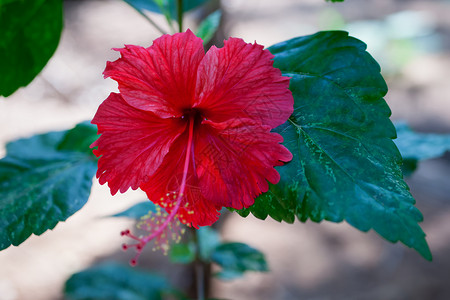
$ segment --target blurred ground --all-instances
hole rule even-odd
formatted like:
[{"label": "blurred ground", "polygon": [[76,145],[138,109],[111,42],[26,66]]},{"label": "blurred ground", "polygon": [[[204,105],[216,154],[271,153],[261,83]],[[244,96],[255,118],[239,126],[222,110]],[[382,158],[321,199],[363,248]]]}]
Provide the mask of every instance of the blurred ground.
[{"label": "blurred ground", "polygon": [[[223,225],[224,239],[245,242],[265,252],[271,271],[266,274],[248,274],[243,279],[226,282],[213,281],[213,296],[229,299],[418,299],[450,300],[450,155],[421,163],[418,171],[407,181],[425,218],[422,224],[435,259],[431,264],[403,245],[392,245],[371,232],[364,234],[346,224],[312,223],[289,225],[230,215]],[[228,35],[242,37],[248,42],[256,41],[267,46],[280,41],[300,35],[310,34],[322,29],[350,29],[350,34],[360,37],[369,44],[369,50],[379,60],[390,89],[386,99],[393,110],[393,119],[405,119],[417,130],[450,133],[450,1],[380,0],[347,0],[343,3],[332,4],[319,0],[223,0],[223,7],[226,13],[223,31]],[[98,106],[116,86],[112,80],[104,80],[101,75],[106,61],[119,57],[111,48],[129,44],[149,45],[159,35],[148,23],[122,1],[65,1],[65,29],[57,52],[40,76],[32,84],[6,99],[0,99],[0,145],[15,139],[46,131],[66,129],[81,121],[92,118]],[[119,211],[144,198],[138,191],[111,197],[108,189],[95,183],[91,198],[86,206],[67,221],[39,237],[33,237],[18,247],[11,247],[0,253],[0,300],[37,300],[62,299],[61,291],[64,281],[72,274],[107,256],[127,261],[132,253],[120,253],[118,249],[123,241],[118,232],[131,225],[125,220],[113,220],[103,217]],[[155,270],[168,274],[172,281],[190,280],[190,273],[174,275],[149,258],[147,263]],[[164,18],[152,16],[162,24]],[[4,155],[4,148],[0,148],[0,156]]]}]

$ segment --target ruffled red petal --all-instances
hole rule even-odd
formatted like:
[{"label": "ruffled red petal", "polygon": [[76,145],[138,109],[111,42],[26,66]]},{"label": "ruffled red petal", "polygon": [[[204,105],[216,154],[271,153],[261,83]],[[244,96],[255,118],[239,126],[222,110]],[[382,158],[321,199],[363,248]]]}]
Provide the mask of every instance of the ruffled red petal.
[{"label": "ruffled red petal", "polygon": [[256,44],[247,44],[242,39],[231,38],[225,42],[223,48],[212,47],[205,55],[198,69],[196,92],[196,106],[205,110],[206,117],[216,122],[222,122],[235,118],[250,118],[273,128],[284,123],[293,111],[293,98],[291,93],[288,89],[289,85],[289,78],[281,76],[281,71],[273,67],[272,54],[267,50],[263,50],[263,46]]},{"label": "ruffled red petal", "polygon": [[[186,155],[186,146],[188,143],[188,134],[187,131],[176,140],[170,149],[163,162],[155,173],[151,176],[149,176],[149,180],[141,185],[141,189],[146,192],[150,200],[155,203],[166,209],[169,214],[172,210],[178,195],[183,175],[183,171],[184,159]],[[223,206],[218,206],[208,199],[203,196],[199,187],[199,183],[194,168],[194,157],[189,164],[188,174],[186,180],[186,185],[180,208],[177,214],[181,222],[185,224],[189,224],[197,228],[200,226],[207,226],[217,221],[220,214],[218,211]]]},{"label": "ruffled red petal", "polygon": [[129,188],[136,189],[153,174],[162,162],[174,140],[185,130],[186,123],[174,118],[163,119],[150,112],[139,110],[129,105],[119,94],[111,93],[109,97],[102,103],[92,121],[93,124],[97,124],[100,136],[90,147],[97,147],[94,151],[95,155],[99,156],[97,176],[101,185],[107,181],[113,195],[119,191],[123,193]]},{"label": "ruffled red petal", "polygon": [[121,54],[121,58],[113,62],[108,62],[104,73],[104,77],[110,77],[118,82],[120,92],[122,96],[130,105],[140,109],[154,112],[158,116],[165,118],[175,116],[181,116],[182,110],[190,106],[193,101],[198,67],[204,56],[202,41],[189,30],[187,32],[170,35],[164,35],[154,41],[153,45],[148,48],[137,46],[127,45],[121,49],[117,49]]},{"label": "ruffled red petal", "polygon": [[221,123],[214,123],[210,121],[204,121],[202,132],[197,135],[195,155],[195,169],[202,195],[217,206],[231,207],[238,209],[251,206],[257,196],[268,191],[268,181],[276,185],[280,179],[279,173],[274,168],[292,159],[292,154],[280,143],[284,140],[279,134],[270,132],[270,126],[261,125],[254,121],[235,119]]}]

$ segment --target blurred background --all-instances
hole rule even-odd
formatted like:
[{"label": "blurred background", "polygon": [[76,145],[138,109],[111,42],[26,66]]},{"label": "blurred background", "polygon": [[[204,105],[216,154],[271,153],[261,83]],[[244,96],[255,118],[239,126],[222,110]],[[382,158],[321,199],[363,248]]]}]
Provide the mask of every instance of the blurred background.
[{"label": "blurred background", "polygon": [[[212,280],[212,296],[227,299],[450,299],[450,177],[450,157],[448,153],[441,158],[421,162],[418,169],[407,181],[424,217],[423,227],[435,260],[431,264],[403,245],[386,242],[373,232],[362,233],[344,223],[308,223],[283,224],[270,220],[263,221],[250,217],[245,219],[231,213],[220,223],[224,240],[245,242],[265,253],[271,272],[267,273],[248,273],[243,278],[227,282]],[[266,46],[301,35],[312,34],[320,30],[345,29],[368,44],[368,50],[379,62],[389,87],[386,99],[392,110],[392,120],[405,120],[418,131],[450,134],[450,0],[346,0],[342,3],[331,3],[320,0],[221,0],[224,17],[219,35],[241,37],[248,42],[255,41]],[[0,100],[0,158],[5,154],[4,144],[9,141],[43,132],[67,129],[82,121],[92,119],[99,104],[117,87],[115,81],[102,79],[102,73],[107,60],[115,60],[119,55],[110,48],[131,44],[149,46],[160,34],[132,8],[122,1],[79,0],[64,2],[65,26],[58,49],[42,73],[29,85],[8,98]],[[65,280],[71,275],[99,261],[113,258],[127,263],[133,253],[122,253],[120,231],[132,227],[133,223],[125,219],[107,218],[146,198],[139,191],[111,196],[107,187],[101,186],[95,181],[90,199],[86,206],[66,221],[39,237],[32,237],[18,247],[12,247],[0,252],[0,300],[37,300],[64,299],[62,291]],[[141,261],[142,266],[166,275],[173,284],[185,289],[192,281],[192,274],[180,266],[169,266],[166,256],[146,250]],[[197,20],[203,13],[200,8],[187,14],[186,26],[196,28]],[[149,14],[158,24],[165,24],[164,16]]]}]

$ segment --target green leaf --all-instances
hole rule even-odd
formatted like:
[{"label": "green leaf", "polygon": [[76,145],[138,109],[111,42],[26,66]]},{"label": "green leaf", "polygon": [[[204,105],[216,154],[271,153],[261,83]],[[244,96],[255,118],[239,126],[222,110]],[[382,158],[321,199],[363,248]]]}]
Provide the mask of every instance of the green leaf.
[{"label": "green leaf", "polygon": [[212,38],[219,27],[220,21],[222,14],[220,10],[216,10],[215,12],[211,13],[208,17],[203,20],[199,27],[197,31],[196,36],[202,38],[203,42],[204,45],[209,44],[208,43]]},{"label": "green leaf", "polygon": [[[167,12],[172,19],[176,19],[177,11],[177,0],[123,0],[133,7],[141,12],[145,10],[162,14],[164,14]],[[187,1],[183,1],[183,11],[185,12],[204,4],[211,0],[191,0]]]},{"label": "green leaf", "polygon": [[97,126],[92,125],[88,120],[77,125],[74,130],[70,130],[65,134],[63,139],[59,144],[57,148],[60,152],[65,150],[70,151],[78,151],[86,154],[92,157],[92,151],[89,146],[98,138],[97,131]]},{"label": "green leaf", "polygon": [[136,204],[124,211],[117,214],[113,215],[113,217],[126,217],[135,219],[139,219],[142,217],[146,216],[149,212],[149,211],[154,212],[156,212],[156,206],[150,201],[145,201]]},{"label": "green leaf", "polygon": [[222,279],[233,279],[242,276],[245,271],[257,271],[264,272],[269,270],[263,254],[257,250],[243,243],[224,243],[216,247],[211,257],[212,261],[218,264],[222,269],[216,276]]},{"label": "green leaf", "polygon": [[417,223],[422,221],[422,215],[414,206],[415,202],[402,178],[400,153],[392,140],[396,135],[395,129],[389,118],[391,112],[383,98],[387,91],[385,82],[380,74],[380,67],[366,51],[366,44],[350,36],[345,32],[329,31],[286,41],[268,48],[275,55],[274,66],[280,69],[284,75],[292,77],[290,85],[295,101],[293,114],[287,122],[274,130],[284,136],[284,144],[293,154],[293,160],[277,169],[282,178],[277,185],[271,185],[268,193],[256,200],[255,213],[253,206],[248,209],[258,217],[274,214],[276,205],[282,209],[273,218],[290,222],[295,215],[302,221],[309,219],[316,222],[323,220],[335,222],[345,221],[363,232],[373,229],[390,242],[400,241],[416,250],[427,259],[431,259],[431,254],[425,239],[425,235]]},{"label": "green leaf", "polygon": [[173,292],[166,279],[158,275],[125,266],[112,262],[108,262],[82,271],[71,276],[67,281],[65,285],[65,294],[68,299],[73,300],[163,300],[163,294],[167,292]]},{"label": "green leaf", "polygon": [[56,50],[60,37],[63,25],[62,0],[36,0],[32,1],[14,0],[0,0],[0,57],[3,57],[0,61],[1,78],[0,83],[0,96],[8,96],[12,94],[20,87],[28,85],[43,68]]},{"label": "green leaf", "polygon": [[415,132],[404,122],[399,122],[395,124],[397,132],[397,138],[395,142],[403,158],[403,163],[402,167],[405,175],[409,175],[416,169],[418,161],[423,160],[440,157],[447,151],[450,151],[450,134],[441,134],[419,133]]},{"label": "green leaf", "polygon": [[187,243],[184,243],[174,244],[170,247],[169,254],[170,261],[173,263],[177,263],[186,264],[193,262],[195,260],[195,256],[196,248],[195,243],[191,242]]},{"label": "green leaf", "polygon": [[286,191],[287,195],[282,199],[278,199],[272,191],[278,187],[272,185],[270,190],[268,192],[261,195],[256,199],[254,204],[249,208],[240,210],[236,210],[228,207],[228,209],[236,212],[243,217],[247,217],[251,213],[256,217],[260,219],[265,220],[269,216],[275,220],[279,222],[284,221],[291,224],[294,223],[296,214],[297,207],[296,198],[296,191],[293,189]]},{"label": "green leaf", "polygon": [[6,157],[0,160],[0,251],[12,245],[18,246],[32,234],[40,235],[49,229],[53,229],[59,221],[64,221],[82,207],[88,199],[92,183],[92,179],[96,171],[96,159],[89,149],[87,141],[92,141],[96,136],[95,126],[83,123],[68,131],[52,132],[18,140],[10,143],[6,146],[7,153]]},{"label": "green leaf", "polygon": [[220,237],[216,230],[215,231],[212,227],[208,227],[204,226],[206,227],[200,227],[197,231],[197,237],[198,241],[197,244],[199,248],[199,254],[200,258],[204,261],[209,261],[214,250],[220,243]]}]

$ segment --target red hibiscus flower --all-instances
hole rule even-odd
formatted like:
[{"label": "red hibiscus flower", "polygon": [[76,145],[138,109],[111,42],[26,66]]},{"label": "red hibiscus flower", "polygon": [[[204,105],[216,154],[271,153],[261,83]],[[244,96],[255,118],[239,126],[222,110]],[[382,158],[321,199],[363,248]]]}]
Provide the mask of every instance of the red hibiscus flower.
[{"label": "red hibiscus flower", "polygon": [[99,158],[97,176],[101,184],[108,182],[112,194],[138,188],[146,192],[150,200],[164,208],[169,213],[165,225],[176,216],[181,222],[195,227],[209,225],[217,220],[221,207],[232,207],[238,209],[251,206],[257,196],[268,190],[268,182],[277,183],[280,178],[274,167],[292,160],[292,155],[281,143],[283,138],[270,130],[286,121],[293,111],[293,97],[288,88],[290,79],[282,76],[280,70],[273,67],[272,54],[261,45],[245,43],[242,39],[232,38],[226,41],[223,48],[212,47],[205,55],[201,39],[188,30],[184,33],[163,36],[155,40],[152,46],[146,48],[129,45],[120,50],[121,58],[107,64],[104,75],[117,81],[120,94],[112,93],[100,106],[92,122],[98,126],[99,139],[91,146],[98,147],[93,151]]}]

